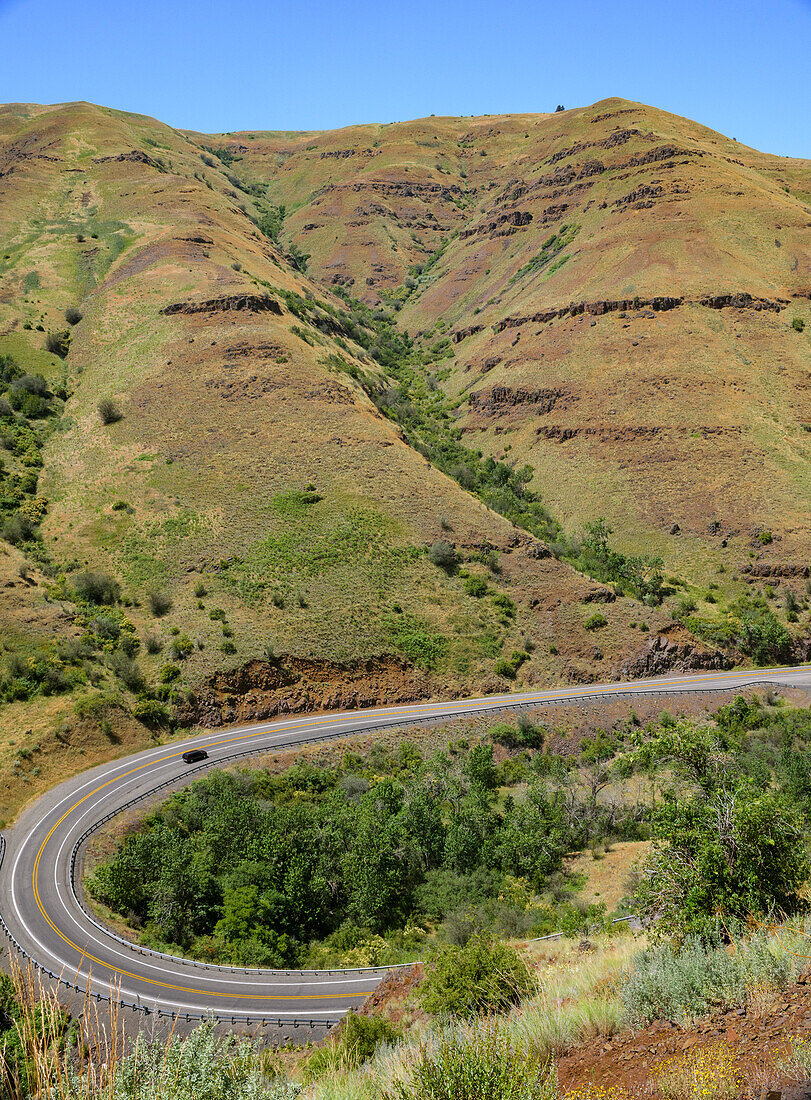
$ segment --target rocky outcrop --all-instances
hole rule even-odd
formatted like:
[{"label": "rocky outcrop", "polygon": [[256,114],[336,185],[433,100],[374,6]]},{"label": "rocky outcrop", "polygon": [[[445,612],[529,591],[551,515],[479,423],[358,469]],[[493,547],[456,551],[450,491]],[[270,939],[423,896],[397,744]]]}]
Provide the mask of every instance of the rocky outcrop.
[{"label": "rocky outcrop", "polygon": [[653,200],[661,196],[664,192],[664,188],[660,185],[645,184],[635,189],[631,192],[613,201],[615,207],[631,206],[637,208],[653,205]]},{"label": "rocky outcrop", "polygon": [[666,296],[657,296],[649,299],[638,298],[572,303],[568,306],[540,311],[531,315],[507,317],[493,325],[493,332],[497,333],[509,328],[520,327],[528,323],[547,323],[552,320],[568,316],[576,316],[585,313],[596,317],[612,312],[646,308],[656,311],[665,311],[677,308],[682,305],[684,299],[680,297]]},{"label": "rocky outcrop", "polygon": [[707,296],[700,299],[698,304],[715,309],[729,308],[748,309],[759,311],[765,310],[779,313],[788,303],[784,301],[774,301],[754,296],[746,292],[740,292],[713,296]]},{"label": "rocky outcrop", "polygon": [[483,325],[477,324],[479,325],[471,325],[456,331],[451,336],[452,343],[459,343],[465,339],[483,330]]},{"label": "rocky outcrop", "polygon": [[130,162],[143,164],[162,172],[166,171],[164,165],[160,163],[141,150],[135,149],[113,156],[106,156],[94,158],[94,163],[100,164],[109,163],[119,163]]},{"label": "rocky outcrop", "polygon": [[[184,703],[176,714],[181,725],[201,724],[208,727],[271,718],[279,715],[353,709],[410,702],[431,697],[440,688],[428,676],[393,657],[381,657],[346,665],[338,665],[296,657],[283,657],[271,662],[256,660],[232,671],[216,673],[201,685],[193,701]],[[448,694],[448,687],[442,685],[443,696]]]},{"label": "rocky outcrop", "polygon": [[374,150],[370,148],[360,149],[354,149],[351,148],[347,149],[327,150],[321,152],[320,159],[327,159],[331,158],[338,159],[344,159],[357,155],[373,157],[379,154],[380,150]]},{"label": "rocky outcrop", "polygon": [[492,237],[509,235],[519,229],[528,226],[533,220],[533,214],[528,211],[521,211],[517,210],[505,213],[488,222],[460,231],[459,238],[463,239],[474,236],[483,236],[488,235]]},{"label": "rocky outcrop", "polygon": [[611,589],[605,586],[601,586],[590,590],[581,598],[581,603],[612,603],[616,601],[616,593]]},{"label": "rocky outcrop", "polygon": [[794,563],[769,563],[755,562],[742,565],[739,571],[743,574],[747,574],[753,577],[768,578],[808,578],[810,572],[808,564]]},{"label": "rocky outcrop", "polygon": [[183,302],[170,304],[161,311],[164,315],[207,313],[234,311],[261,312],[268,312],[281,316],[282,308],[276,300],[266,295],[248,294],[239,294],[198,302]]},{"label": "rocky outcrop", "polygon": [[630,680],[661,675],[671,672],[685,672],[695,670],[725,670],[733,667],[734,661],[721,651],[708,647],[697,641],[685,631],[679,629],[651,637],[642,649],[617,669],[617,678]]},{"label": "rocky outcrop", "polygon": [[573,395],[560,388],[544,388],[532,390],[521,388],[514,389],[506,386],[495,386],[488,390],[469,395],[469,406],[471,410],[487,416],[500,415],[518,406],[540,414],[548,413],[562,400],[567,406],[573,399]]},{"label": "rocky outcrop", "polygon": [[578,143],[568,148],[561,149],[549,157],[547,163],[554,164],[592,148],[612,148],[625,143],[634,136],[643,137],[642,133],[637,129],[618,129],[606,138],[598,141]]},{"label": "rocky outcrop", "polygon": [[[782,300],[772,301],[756,297],[746,292],[702,297],[696,301],[686,300],[681,297],[662,295],[646,299],[636,297],[632,299],[600,300],[589,302],[571,303],[567,306],[539,311],[533,314],[507,317],[493,325],[493,332],[497,333],[509,328],[520,327],[529,323],[547,323],[555,319],[587,313],[593,316],[598,316],[613,312],[647,309],[659,312],[678,308],[685,303],[696,304],[709,308],[720,309],[729,307],[780,312],[788,303]],[[618,201],[624,203],[646,192],[646,188],[641,188]]]}]

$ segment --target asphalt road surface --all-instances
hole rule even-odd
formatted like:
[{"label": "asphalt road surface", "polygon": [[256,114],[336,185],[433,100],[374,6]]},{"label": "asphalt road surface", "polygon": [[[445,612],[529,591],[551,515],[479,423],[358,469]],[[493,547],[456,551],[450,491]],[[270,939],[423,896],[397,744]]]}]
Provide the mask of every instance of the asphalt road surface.
[{"label": "asphalt road surface", "polygon": [[[289,971],[249,970],[207,965],[148,951],[115,936],[83,907],[78,887],[83,847],[88,831],[163,785],[176,787],[197,777],[206,769],[243,756],[287,748],[302,743],[412,722],[547,703],[589,701],[654,693],[663,694],[741,688],[760,683],[811,688],[811,666],[792,668],[682,675],[652,680],[588,686],[296,718],[222,730],[146,751],[90,770],[61,784],[27,809],[13,830],[6,830],[0,881],[0,912],[11,943],[64,983],[105,999],[110,997],[143,1011],[194,1018],[210,1013],[228,1022],[330,1023],[361,1003],[382,978],[380,969],[332,971]],[[206,749],[210,757],[202,766],[184,764],[181,754],[190,747]]]}]

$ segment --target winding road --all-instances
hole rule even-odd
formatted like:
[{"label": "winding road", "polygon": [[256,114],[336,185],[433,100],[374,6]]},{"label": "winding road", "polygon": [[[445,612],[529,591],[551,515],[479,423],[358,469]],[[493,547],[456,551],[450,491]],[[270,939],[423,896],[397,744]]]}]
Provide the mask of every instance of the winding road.
[{"label": "winding road", "polygon": [[[197,1020],[208,1013],[232,1023],[329,1024],[363,1001],[381,980],[381,970],[307,971],[248,970],[209,965],[149,951],[121,938],[101,924],[83,905],[78,884],[84,845],[90,833],[137,801],[152,796],[161,788],[175,788],[194,779],[207,769],[244,757],[319,740],[410,723],[545,704],[589,702],[646,695],[727,690],[759,684],[811,688],[811,665],[803,667],[693,674],[651,680],[587,686],[295,718],[218,731],[143,752],[87,771],[59,785],[27,809],[1,842],[0,913],[10,949],[30,958],[44,971],[67,986],[104,1000],[112,998],[137,1011]],[[206,749],[210,758],[201,765],[185,765],[181,754],[191,747]]]}]

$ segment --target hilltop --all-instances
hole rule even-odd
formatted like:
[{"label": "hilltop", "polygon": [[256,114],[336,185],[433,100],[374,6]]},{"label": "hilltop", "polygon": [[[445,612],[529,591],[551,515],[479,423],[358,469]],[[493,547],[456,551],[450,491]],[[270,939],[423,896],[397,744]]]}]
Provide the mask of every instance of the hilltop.
[{"label": "hilltop", "polygon": [[[2,546],[5,705],[0,727],[42,729],[33,758],[7,748],[12,777],[6,805],[64,765],[66,753],[109,753],[150,733],[128,714],[209,724],[276,713],[629,675],[761,658],[747,639],[751,617],[777,633],[766,654],[782,660],[806,654],[811,420],[808,391],[811,273],[811,164],[759,154],[691,122],[637,104],[613,100],[561,114],[425,120],[320,133],[185,134],[150,118],[86,104],[0,107],[0,355],[9,357],[2,515],[28,517]],[[603,516],[615,532],[583,552],[581,526]],[[89,569],[119,586],[90,592],[76,579]],[[736,600],[764,591],[763,608],[741,612]],[[50,744],[59,721],[70,731]]]}]

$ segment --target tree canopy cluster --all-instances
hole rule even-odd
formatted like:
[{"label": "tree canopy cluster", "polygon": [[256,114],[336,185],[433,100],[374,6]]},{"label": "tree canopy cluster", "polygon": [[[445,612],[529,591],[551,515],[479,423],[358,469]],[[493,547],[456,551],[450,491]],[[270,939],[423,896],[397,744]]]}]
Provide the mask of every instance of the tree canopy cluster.
[{"label": "tree canopy cluster", "polygon": [[294,767],[279,777],[258,771],[235,774],[217,771],[170,798],[137,832],[130,834],[110,861],[98,867],[89,882],[90,893],[114,910],[128,916],[158,941],[241,964],[280,965],[295,963],[308,942],[342,931],[349,942],[352,928],[373,935],[404,927],[410,920],[439,920],[468,901],[496,896],[507,875],[522,880],[530,890],[541,888],[574,841],[565,796],[534,774],[520,800],[509,797],[497,805],[497,774],[492,745],[478,743],[458,763],[445,753],[403,768],[400,775],[361,776],[343,768]]}]

